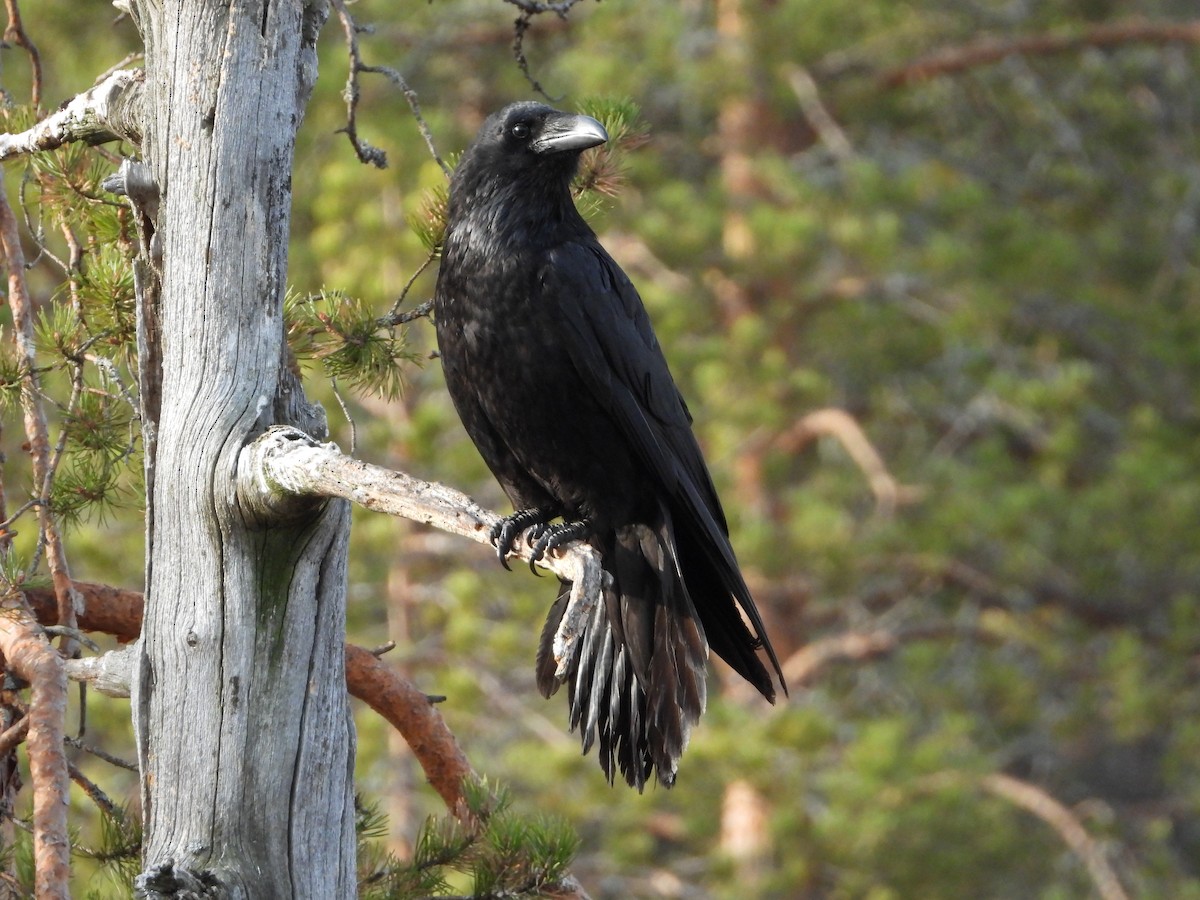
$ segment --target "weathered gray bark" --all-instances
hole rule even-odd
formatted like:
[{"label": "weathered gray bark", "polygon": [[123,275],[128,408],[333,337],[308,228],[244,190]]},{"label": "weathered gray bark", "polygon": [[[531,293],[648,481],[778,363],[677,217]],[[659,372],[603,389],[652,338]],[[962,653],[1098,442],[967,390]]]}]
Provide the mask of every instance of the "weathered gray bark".
[{"label": "weathered gray bark", "polygon": [[238,453],[266,426],[295,417],[294,385],[281,382],[282,312],[294,139],[314,79],[316,34],[326,14],[324,3],[295,0],[190,3],[143,0],[132,7],[146,43],[144,160],[161,194],[139,269],[143,395],[149,418],[147,601],[133,694],[146,834],[141,890],[151,896],[308,897],[349,897],[355,894],[352,782],[353,738],[344,680],[344,587],[349,514],[343,501],[293,510],[283,520],[250,515],[239,506],[236,489]]}]

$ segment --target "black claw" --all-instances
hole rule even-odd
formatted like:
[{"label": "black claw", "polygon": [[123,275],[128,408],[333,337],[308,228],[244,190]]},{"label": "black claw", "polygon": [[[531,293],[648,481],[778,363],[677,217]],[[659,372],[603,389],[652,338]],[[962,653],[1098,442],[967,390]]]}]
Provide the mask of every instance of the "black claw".
[{"label": "black claw", "polygon": [[592,530],[591,524],[585,520],[580,520],[542,528],[533,547],[530,562],[530,569],[537,574],[535,564],[543,558],[547,552],[554,550],[563,545],[588,536]]},{"label": "black claw", "polygon": [[489,540],[496,548],[499,560],[506,570],[510,570],[507,558],[521,532],[530,527],[537,529],[539,534],[546,530],[548,521],[555,516],[552,511],[535,508],[528,508],[519,510],[495,523],[489,533]]}]

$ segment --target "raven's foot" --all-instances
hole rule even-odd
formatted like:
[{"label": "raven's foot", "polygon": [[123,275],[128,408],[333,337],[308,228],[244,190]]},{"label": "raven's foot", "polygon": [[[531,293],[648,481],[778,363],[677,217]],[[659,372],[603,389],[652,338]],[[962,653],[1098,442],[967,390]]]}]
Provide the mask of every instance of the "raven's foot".
[{"label": "raven's foot", "polygon": [[552,510],[536,508],[525,508],[517,511],[511,515],[500,519],[492,528],[489,534],[489,540],[496,547],[499,560],[505,569],[510,569],[506,557],[512,550],[517,538],[526,528],[535,527],[539,536],[545,532],[550,521],[556,516]]},{"label": "raven's foot", "polygon": [[547,552],[554,550],[563,545],[589,536],[593,530],[592,523],[586,520],[578,520],[547,527],[543,527],[539,536],[533,546],[530,562],[531,571],[536,572],[535,564],[543,558]]}]

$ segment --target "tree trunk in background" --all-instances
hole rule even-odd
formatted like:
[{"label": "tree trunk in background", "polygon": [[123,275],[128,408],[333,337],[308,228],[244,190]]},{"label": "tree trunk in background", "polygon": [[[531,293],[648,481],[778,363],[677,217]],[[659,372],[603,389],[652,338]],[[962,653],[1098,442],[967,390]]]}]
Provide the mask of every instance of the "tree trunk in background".
[{"label": "tree trunk in background", "polygon": [[294,140],[316,73],[315,40],[328,9],[321,2],[163,3],[145,0],[134,9],[146,46],[146,127],[143,157],[162,195],[149,259],[140,260],[139,300],[154,305],[145,278],[161,279],[159,304],[140,315],[148,467],[147,602],[133,699],[146,833],[141,888],[151,896],[174,896],[197,884],[218,897],[346,897],[354,895],[353,731],[346,698],[343,655],[345,572],[349,517],[345,504],[335,502],[290,522],[254,522],[236,503],[237,460],[243,446],[267,426],[285,419],[290,382],[281,381],[282,315]]}]

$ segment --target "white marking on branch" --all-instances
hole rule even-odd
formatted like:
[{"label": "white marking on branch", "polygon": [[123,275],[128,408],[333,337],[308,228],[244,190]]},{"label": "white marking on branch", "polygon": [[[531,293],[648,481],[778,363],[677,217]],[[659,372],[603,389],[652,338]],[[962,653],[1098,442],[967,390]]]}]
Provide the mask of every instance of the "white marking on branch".
[{"label": "white marking on branch", "polygon": [[[345,455],[333,444],[319,444],[299,430],[275,426],[242,451],[239,461],[239,493],[244,504],[260,508],[287,506],[287,501],[299,497],[335,497],[347,499],[368,509],[408,519],[490,546],[490,532],[500,517],[457,490],[441,484],[423,481],[407,474],[368,464]],[[574,542],[540,559],[537,564],[572,584],[571,595],[553,645],[558,677],[564,680],[566,665],[605,583],[599,555],[589,544]],[[512,555],[529,562],[532,548],[520,541],[514,546]]]},{"label": "white marking on branch", "polygon": [[0,161],[37,152],[56,149],[70,142],[100,143],[116,139],[140,143],[142,131],[137,112],[144,75],[141,69],[116,71],[94,87],[76,96],[61,108],[27,130],[16,134],[0,134]]}]

